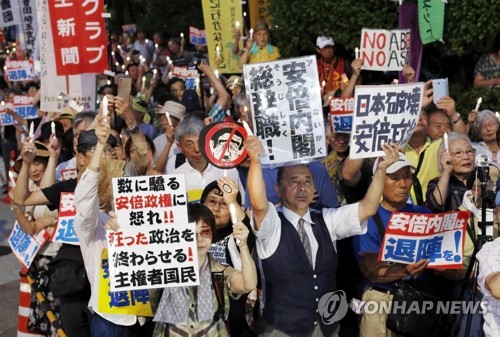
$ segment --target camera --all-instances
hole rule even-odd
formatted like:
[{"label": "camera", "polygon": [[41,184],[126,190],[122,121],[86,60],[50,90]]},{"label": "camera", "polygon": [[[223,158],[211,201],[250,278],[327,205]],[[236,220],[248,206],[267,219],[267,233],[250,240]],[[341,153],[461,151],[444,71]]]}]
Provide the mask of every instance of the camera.
[{"label": "camera", "polygon": [[478,179],[483,183],[487,182],[490,179],[489,174],[489,166],[491,161],[489,156],[487,156],[489,155],[484,153],[476,156],[475,161],[476,168],[477,174]]}]

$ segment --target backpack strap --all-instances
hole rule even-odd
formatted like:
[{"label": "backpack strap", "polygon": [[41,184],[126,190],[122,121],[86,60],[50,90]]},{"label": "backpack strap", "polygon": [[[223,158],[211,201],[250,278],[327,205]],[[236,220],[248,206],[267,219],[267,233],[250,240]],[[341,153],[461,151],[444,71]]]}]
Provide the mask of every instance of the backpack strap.
[{"label": "backpack strap", "polygon": [[225,306],[224,291],[224,271],[217,272],[211,272],[212,281],[212,285],[216,294],[218,305],[217,311],[214,315],[213,321],[216,322],[220,320],[220,319],[224,320],[225,316],[224,310]]},{"label": "backpack strap", "polygon": [[416,204],[419,205],[423,205],[424,201],[423,198],[422,187],[419,180],[417,176],[420,170],[425,154],[426,149],[420,154],[418,164],[415,171],[412,175],[414,193],[417,200],[415,200]]}]

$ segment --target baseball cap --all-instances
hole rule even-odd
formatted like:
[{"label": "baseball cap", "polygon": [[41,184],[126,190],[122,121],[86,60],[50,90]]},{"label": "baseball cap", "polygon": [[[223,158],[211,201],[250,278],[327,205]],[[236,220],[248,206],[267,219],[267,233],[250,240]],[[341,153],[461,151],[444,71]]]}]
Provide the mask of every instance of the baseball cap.
[{"label": "baseball cap", "polygon": [[317,44],[318,48],[323,48],[326,46],[334,46],[335,44],[332,38],[330,37],[322,36],[318,36],[316,42],[316,46]]},{"label": "baseball cap", "polygon": [[226,83],[226,87],[231,90],[232,89],[237,85],[243,88],[244,88],[244,84],[243,79],[239,76],[234,75],[230,77],[229,78]]},{"label": "baseball cap", "polygon": [[264,30],[269,31],[269,29],[268,25],[264,22],[260,22],[258,23],[257,23],[254,29],[254,33],[258,32],[259,31]]},{"label": "baseball cap", "polygon": [[[400,153],[399,152],[399,156],[398,161],[397,161],[388,167],[386,171],[387,174],[391,174],[396,172],[402,168],[409,166],[411,170],[413,172],[415,171],[415,167],[409,162],[404,154]],[[373,174],[375,174],[377,168],[379,163],[380,157],[376,159],[376,160],[373,167]]]},{"label": "baseball cap", "polygon": [[[86,130],[88,131],[81,132],[79,136],[78,141],[77,151],[80,153],[84,153],[89,149],[95,146],[96,146],[98,140],[94,130]],[[107,144],[109,144],[113,147],[117,146],[117,141],[115,137],[111,135],[109,135],[107,142]]]},{"label": "baseball cap", "polygon": [[172,101],[167,101],[160,112],[157,113],[161,114],[165,114],[168,111],[169,115],[178,119],[181,120],[185,117],[186,110],[185,106],[179,103]]}]

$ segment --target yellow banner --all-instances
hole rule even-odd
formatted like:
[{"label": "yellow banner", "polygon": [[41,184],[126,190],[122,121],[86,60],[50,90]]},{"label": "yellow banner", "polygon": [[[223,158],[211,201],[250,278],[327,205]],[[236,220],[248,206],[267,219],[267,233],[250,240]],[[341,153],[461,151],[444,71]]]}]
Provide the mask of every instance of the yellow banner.
[{"label": "yellow banner", "polygon": [[113,314],[132,315],[152,317],[153,315],[150,304],[149,295],[149,291],[146,289],[142,290],[110,292],[110,284],[108,262],[108,254],[107,249],[103,249],[101,261],[99,288],[98,311],[102,313]]},{"label": "yellow banner", "polygon": [[268,12],[269,0],[249,0],[249,5],[248,3],[250,14],[250,22],[252,29],[258,22],[266,22],[271,30],[271,18]]},{"label": "yellow banner", "polygon": [[242,69],[238,67],[238,56],[232,54],[232,48],[234,43],[233,34],[235,27],[235,21],[242,23],[242,12],[240,0],[202,0],[203,12],[209,60],[210,64],[213,64],[215,59],[217,46],[219,47],[220,54],[222,61],[218,68],[219,72],[224,74],[241,73]]}]

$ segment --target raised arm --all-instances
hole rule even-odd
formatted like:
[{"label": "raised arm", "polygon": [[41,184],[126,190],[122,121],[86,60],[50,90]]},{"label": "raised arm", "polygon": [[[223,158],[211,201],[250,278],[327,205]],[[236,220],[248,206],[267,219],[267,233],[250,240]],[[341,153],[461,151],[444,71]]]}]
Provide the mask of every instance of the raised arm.
[{"label": "raised arm", "polygon": [[255,230],[259,230],[263,220],[267,213],[269,208],[269,205],[266,193],[266,188],[261,165],[260,160],[260,155],[264,153],[264,150],[258,138],[254,136],[249,136],[245,141],[244,147],[247,152],[250,159],[250,163],[247,181],[247,184],[255,222]]},{"label": "raised arm", "polygon": [[233,235],[235,239],[239,240],[237,244],[239,248],[241,260],[241,272],[236,272],[232,277],[230,282],[231,284],[231,292],[238,294],[248,293],[257,287],[257,276],[256,267],[247,244],[248,234],[249,236],[249,229],[241,222],[239,222],[233,226]]},{"label": "raised arm", "polygon": [[441,155],[440,163],[442,167],[442,172],[436,185],[434,186],[430,183],[428,187],[427,202],[433,210],[440,210],[445,203],[448,194],[449,182],[452,173],[451,156],[449,151],[443,151]]},{"label": "raised arm", "polygon": [[399,156],[398,148],[397,144],[391,143],[382,144],[382,149],[384,150],[385,156],[380,158],[375,174],[365,196],[360,202],[358,212],[360,222],[363,222],[376,213],[382,196],[386,174],[386,169],[398,160]]},{"label": "raised arm", "polygon": [[43,188],[51,186],[55,183],[55,176],[56,168],[58,164],[58,160],[61,150],[59,142],[54,134],[50,136],[50,140],[47,148],[50,155],[49,160],[42,179],[40,183],[40,188]]},{"label": "raised arm", "polygon": [[443,109],[446,113],[452,123],[452,127],[453,131],[462,134],[467,134],[468,131],[464,122],[461,117],[457,112],[455,102],[452,98],[448,96],[443,96],[436,105],[439,109]]}]

